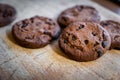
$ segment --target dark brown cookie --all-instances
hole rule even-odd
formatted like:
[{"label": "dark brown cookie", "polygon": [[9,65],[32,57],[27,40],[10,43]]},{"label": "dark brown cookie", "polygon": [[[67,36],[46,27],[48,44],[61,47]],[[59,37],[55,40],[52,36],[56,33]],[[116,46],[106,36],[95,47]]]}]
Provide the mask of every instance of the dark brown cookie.
[{"label": "dark brown cookie", "polygon": [[80,5],[76,5],[78,6],[75,6],[66,10],[62,12],[58,18],[58,23],[62,26],[60,27],[65,27],[71,23],[74,22],[78,21],[85,22],[83,21],[94,22],[99,22],[100,20],[100,16],[97,10],[94,8],[90,6]]},{"label": "dark brown cookie", "polygon": [[59,35],[60,34],[60,30],[61,30],[57,23],[55,22],[51,19],[44,17],[36,16],[29,19],[26,19],[18,22],[15,24],[14,25],[12,29],[12,32],[13,36],[18,43],[22,46],[29,48],[37,48],[42,47],[46,45],[51,42],[52,39],[56,39]]},{"label": "dark brown cookie", "polygon": [[65,53],[67,55],[72,59],[76,60],[77,61],[89,61],[94,60],[98,58],[103,55],[106,51],[108,49],[109,49],[111,43],[111,39],[107,31],[98,24],[97,23],[89,22],[75,22],[71,24],[65,28],[60,37],[59,41],[59,45],[61,48]]},{"label": "dark brown cookie", "polygon": [[16,12],[15,8],[12,7],[12,6],[5,4],[0,4],[0,27],[6,26],[7,25],[14,21],[16,17]]},{"label": "dark brown cookie", "polygon": [[107,30],[111,37],[111,49],[114,49],[112,48],[116,49],[120,49],[120,23],[117,22],[112,20],[104,20],[106,21],[101,21],[101,23],[100,24]]}]

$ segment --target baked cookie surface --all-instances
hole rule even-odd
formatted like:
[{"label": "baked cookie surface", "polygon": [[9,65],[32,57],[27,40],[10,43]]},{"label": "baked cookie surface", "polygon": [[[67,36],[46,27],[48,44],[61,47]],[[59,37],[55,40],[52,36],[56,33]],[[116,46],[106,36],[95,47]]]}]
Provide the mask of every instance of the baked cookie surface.
[{"label": "baked cookie surface", "polygon": [[107,30],[110,35],[111,39],[111,49],[114,49],[112,48],[116,49],[120,49],[120,23],[117,22],[112,20],[104,20],[106,21],[101,21],[101,23],[100,24]]},{"label": "baked cookie surface", "polygon": [[52,19],[40,16],[34,16],[34,17],[20,21],[13,25],[12,32],[13,36],[17,42],[18,43],[22,46],[24,47],[31,48],[38,48],[43,47],[49,43],[52,41],[50,40],[56,39],[59,35],[61,30],[57,23],[52,20]]},{"label": "baked cookie surface", "polygon": [[65,27],[71,23],[74,22],[78,21],[85,22],[83,21],[94,22],[99,22],[100,20],[100,16],[97,10],[94,8],[90,6],[80,5],[76,5],[78,6],[75,6],[71,8],[69,8],[64,11],[60,14],[58,18],[58,23],[62,26],[60,27]]},{"label": "baked cookie surface", "polygon": [[72,59],[78,61],[91,61],[96,59],[103,55],[107,50],[108,49],[109,49],[111,43],[111,39],[107,31],[98,24],[97,23],[87,22],[75,22],[71,24],[65,28],[60,37],[59,41],[59,45],[60,47],[65,53],[67,55]]}]

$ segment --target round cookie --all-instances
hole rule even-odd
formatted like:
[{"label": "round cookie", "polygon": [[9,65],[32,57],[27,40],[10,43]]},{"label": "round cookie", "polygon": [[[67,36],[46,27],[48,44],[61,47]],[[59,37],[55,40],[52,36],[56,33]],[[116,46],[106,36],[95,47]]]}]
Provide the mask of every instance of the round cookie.
[{"label": "round cookie", "polygon": [[58,18],[58,23],[62,26],[60,27],[65,27],[71,23],[74,22],[78,21],[85,22],[83,21],[87,22],[85,21],[90,22],[99,22],[100,20],[100,16],[97,10],[94,8],[90,6],[80,5],[78,5],[71,8],[68,8],[68,9],[62,12]]},{"label": "round cookie", "polygon": [[111,39],[111,49],[114,49],[112,48],[116,49],[120,49],[120,23],[119,23],[115,21],[109,20],[104,20],[106,21],[101,21],[100,24],[107,30],[110,35]]},{"label": "round cookie", "polygon": [[24,47],[31,48],[39,48],[44,46],[51,42],[52,39],[56,39],[59,35],[61,30],[57,23],[55,22],[51,19],[44,17],[40,16],[36,16],[34,17],[20,21],[13,25],[12,32],[13,36],[17,42],[18,43],[22,46]]},{"label": "round cookie", "polygon": [[0,2],[0,27],[6,26],[7,25],[11,23],[15,20],[16,16],[16,12],[15,8],[7,4],[1,4]]},{"label": "round cookie", "polygon": [[108,49],[109,49],[111,43],[111,39],[107,31],[98,24],[97,23],[89,22],[75,22],[71,24],[65,28],[60,37],[59,41],[59,45],[60,47],[65,53],[67,55],[72,59],[78,61],[91,61],[96,59],[103,55],[106,51]]}]

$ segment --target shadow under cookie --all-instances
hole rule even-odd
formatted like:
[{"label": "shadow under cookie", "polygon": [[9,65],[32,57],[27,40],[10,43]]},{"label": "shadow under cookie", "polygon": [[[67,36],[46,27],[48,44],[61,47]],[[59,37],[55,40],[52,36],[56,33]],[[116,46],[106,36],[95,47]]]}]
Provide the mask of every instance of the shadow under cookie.
[{"label": "shadow under cookie", "polygon": [[13,43],[18,45],[14,39],[12,35],[12,34],[11,30],[6,30],[6,34],[8,39]]},{"label": "shadow under cookie", "polygon": [[60,49],[58,42],[58,40],[56,40],[52,42],[51,43],[50,45],[53,51],[54,51],[59,55],[66,58],[67,59],[69,59],[67,55],[63,54],[65,53]]}]

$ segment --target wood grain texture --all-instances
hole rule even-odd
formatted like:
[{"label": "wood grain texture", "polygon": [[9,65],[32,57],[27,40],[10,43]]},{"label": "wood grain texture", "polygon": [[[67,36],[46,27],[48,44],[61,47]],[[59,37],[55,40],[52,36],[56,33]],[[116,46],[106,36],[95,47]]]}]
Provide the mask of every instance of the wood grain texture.
[{"label": "wood grain texture", "polygon": [[107,53],[100,58],[94,61],[88,62],[77,62],[70,59],[61,51],[58,45],[58,41],[54,41],[50,44],[48,45],[43,48],[37,49],[30,49],[24,48],[20,46],[16,43],[12,37],[11,32],[11,28],[14,23],[20,20],[31,17],[35,15],[45,16],[48,17],[52,18],[56,20],[56,19],[61,12],[62,11],[67,8],[78,4],[82,4],[94,6],[100,13],[101,17],[102,15],[102,20],[109,19],[120,21],[120,16],[119,16],[112,12],[106,9],[91,1],[87,0],[43,0],[0,0],[0,3],[5,3],[13,5],[17,10],[18,13],[17,18],[12,24],[5,27],[0,28],[0,80],[120,80],[120,51],[118,50],[111,50],[107,52]]}]

